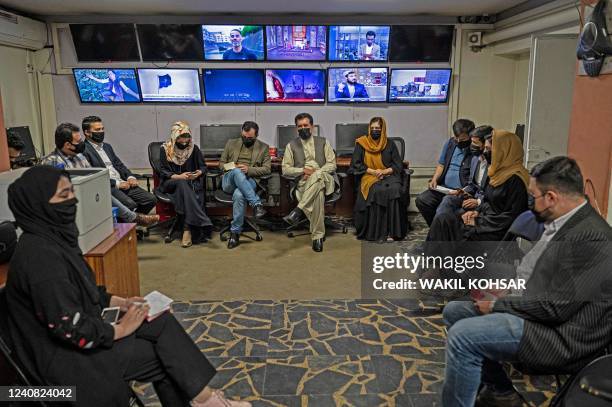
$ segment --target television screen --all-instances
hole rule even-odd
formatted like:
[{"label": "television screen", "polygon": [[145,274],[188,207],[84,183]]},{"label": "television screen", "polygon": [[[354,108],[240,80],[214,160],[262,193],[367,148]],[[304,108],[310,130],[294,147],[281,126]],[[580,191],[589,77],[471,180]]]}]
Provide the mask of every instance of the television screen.
[{"label": "television screen", "polygon": [[137,69],[138,77],[142,95],[143,102],[165,102],[188,103],[198,103],[202,102],[199,77],[197,69]]},{"label": "television screen", "polygon": [[266,102],[281,103],[323,103],[325,100],[325,71],[321,69],[266,69]]},{"label": "television screen", "polygon": [[203,69],[203,76],[205,101],[208,103],[264,103],[264,85],[263,70],[255,69]]},{"label": "television screen", "polygon": [[402,103],[447,103],[451,73],[451,69],[392,69],[389,91],[389,102]]},{"label": "television screen", "polygon": [[386,67],[352,67],[350,68],[329,68],[328,73],[328,102],[332,103],[335,102],[345,103],[358,102],[385,102],[387,95],[387,81],[388,71]]},{"label": "television screen", "polygon": [[204,43],[204,52],[205,60],[222,60],[239,61],[243,60],[252,61],[264,59],[264,35],[263,26],[257,25],[202,25],[202,32]]},{"label": "television screen", "polygon": [[453,39],[454,27],[447,25],[421,26],[417,25],[405,25],[401,26],[393,26],[391,32],[389,60],[395,62],[449,62],[451,54]]},{"label": "television screen", "polygon": [[329,33],[329,41],[330,45],[329,56],[330,61],[344,60],[357,61],[386,61],[388,57],[389,40],[390,26],[331,26]]},{"label": "television screen", "polygon": [[326,57],[327,37],[327,26],[313,25],[275,25],[271,26],[266,26],[266,42],[267,46],[266,56],[267,60],[304,61],[325,61]]},{"label": "television screen", "polygon": [[201,30],[201,26],[194,24],[138,24],[137,29],[142,57],[143,61],[165,61],[169,60],[178,61],[198,61],[203,60],[203,50]]},{"label": "television screen", "polygon": [[141,97],[138,86],[134,69],[80,69],[74,68],[73,73],[80,99],[82,103],[134,103],[141,102]]},{"label": "television screen", "polygon": [[139,61],[140,57],[137,44],[136,35],[133,24],[70,24],[70,29],[78,60],[81,61]]}]

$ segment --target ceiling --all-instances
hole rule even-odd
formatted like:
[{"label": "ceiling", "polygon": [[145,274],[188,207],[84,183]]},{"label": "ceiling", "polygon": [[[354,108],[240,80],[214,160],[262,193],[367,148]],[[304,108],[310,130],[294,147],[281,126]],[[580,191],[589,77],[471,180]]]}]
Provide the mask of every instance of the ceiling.
[{"label": "ceiling", "polygon": [[495,14],[524,2],[525,0],[354,0],[234,0],[230,1],[216,0],[16,0],[0,0],[0,5],[16,11],[38,16],[99,14],[108,15],[175,15],[179,16],[234,13],[242,15],[255,14],[289,14],[298,13],[307,15],[335,14],[418,15],[423,14],[449,16]]}]

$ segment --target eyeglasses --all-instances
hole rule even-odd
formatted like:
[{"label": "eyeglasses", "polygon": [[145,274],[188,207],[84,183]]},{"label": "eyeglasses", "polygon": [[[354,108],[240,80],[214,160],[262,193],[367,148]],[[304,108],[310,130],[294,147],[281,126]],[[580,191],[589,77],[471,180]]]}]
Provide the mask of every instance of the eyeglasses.
[{"label": "eyeglasses", "polygon": [[544,196],[545,196],[546,193],[542,194],[538,196],[536,196],[532,194],[528,193],[528,197],[531,199],[535,200]]}]

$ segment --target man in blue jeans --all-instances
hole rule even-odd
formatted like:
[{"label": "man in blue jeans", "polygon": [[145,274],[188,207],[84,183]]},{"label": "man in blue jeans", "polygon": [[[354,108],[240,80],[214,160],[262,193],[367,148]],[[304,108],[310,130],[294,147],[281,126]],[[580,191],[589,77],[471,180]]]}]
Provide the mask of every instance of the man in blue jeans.
[{"label": "man in blue jeans", "polygon": [[269,153],[269,146],[257,139],[259,128],[256,122],[247,121],[242,125],[240,138],[228,140],[225,146],[219,165],[223,169],[222,188],[225,193],[232,194],[233,206],[233,216],[230,229],[230,237],[228,241],[228,248],[232,249],[239,245],[239,238],[242,230],[247,203],[253,207],[255,218],[259,219],[263,217],[266,212],[259,197],[256,192],[256,178],[270,174],[271,170],[271,161]]}]

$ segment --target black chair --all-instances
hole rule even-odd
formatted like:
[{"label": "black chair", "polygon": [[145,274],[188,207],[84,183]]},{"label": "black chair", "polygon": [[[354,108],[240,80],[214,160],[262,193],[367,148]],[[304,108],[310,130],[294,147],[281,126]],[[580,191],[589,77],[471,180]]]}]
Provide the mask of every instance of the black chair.
[{"label": "black chair", "polygon": [[[408,198],[407,207],[410,203],[410,188],[411,176],[413,173],[415,171],[409,168],[404,170],[404,175],[402,189],[406,191],[406,195]],[[399,137],[388,137],[388,140],[392,141],[396,146],[398,150],[402,163],[404,162],[405,158],[405,142],[403,138]],[[408,231],[412,230],[412,224],[408,219]]]}]

